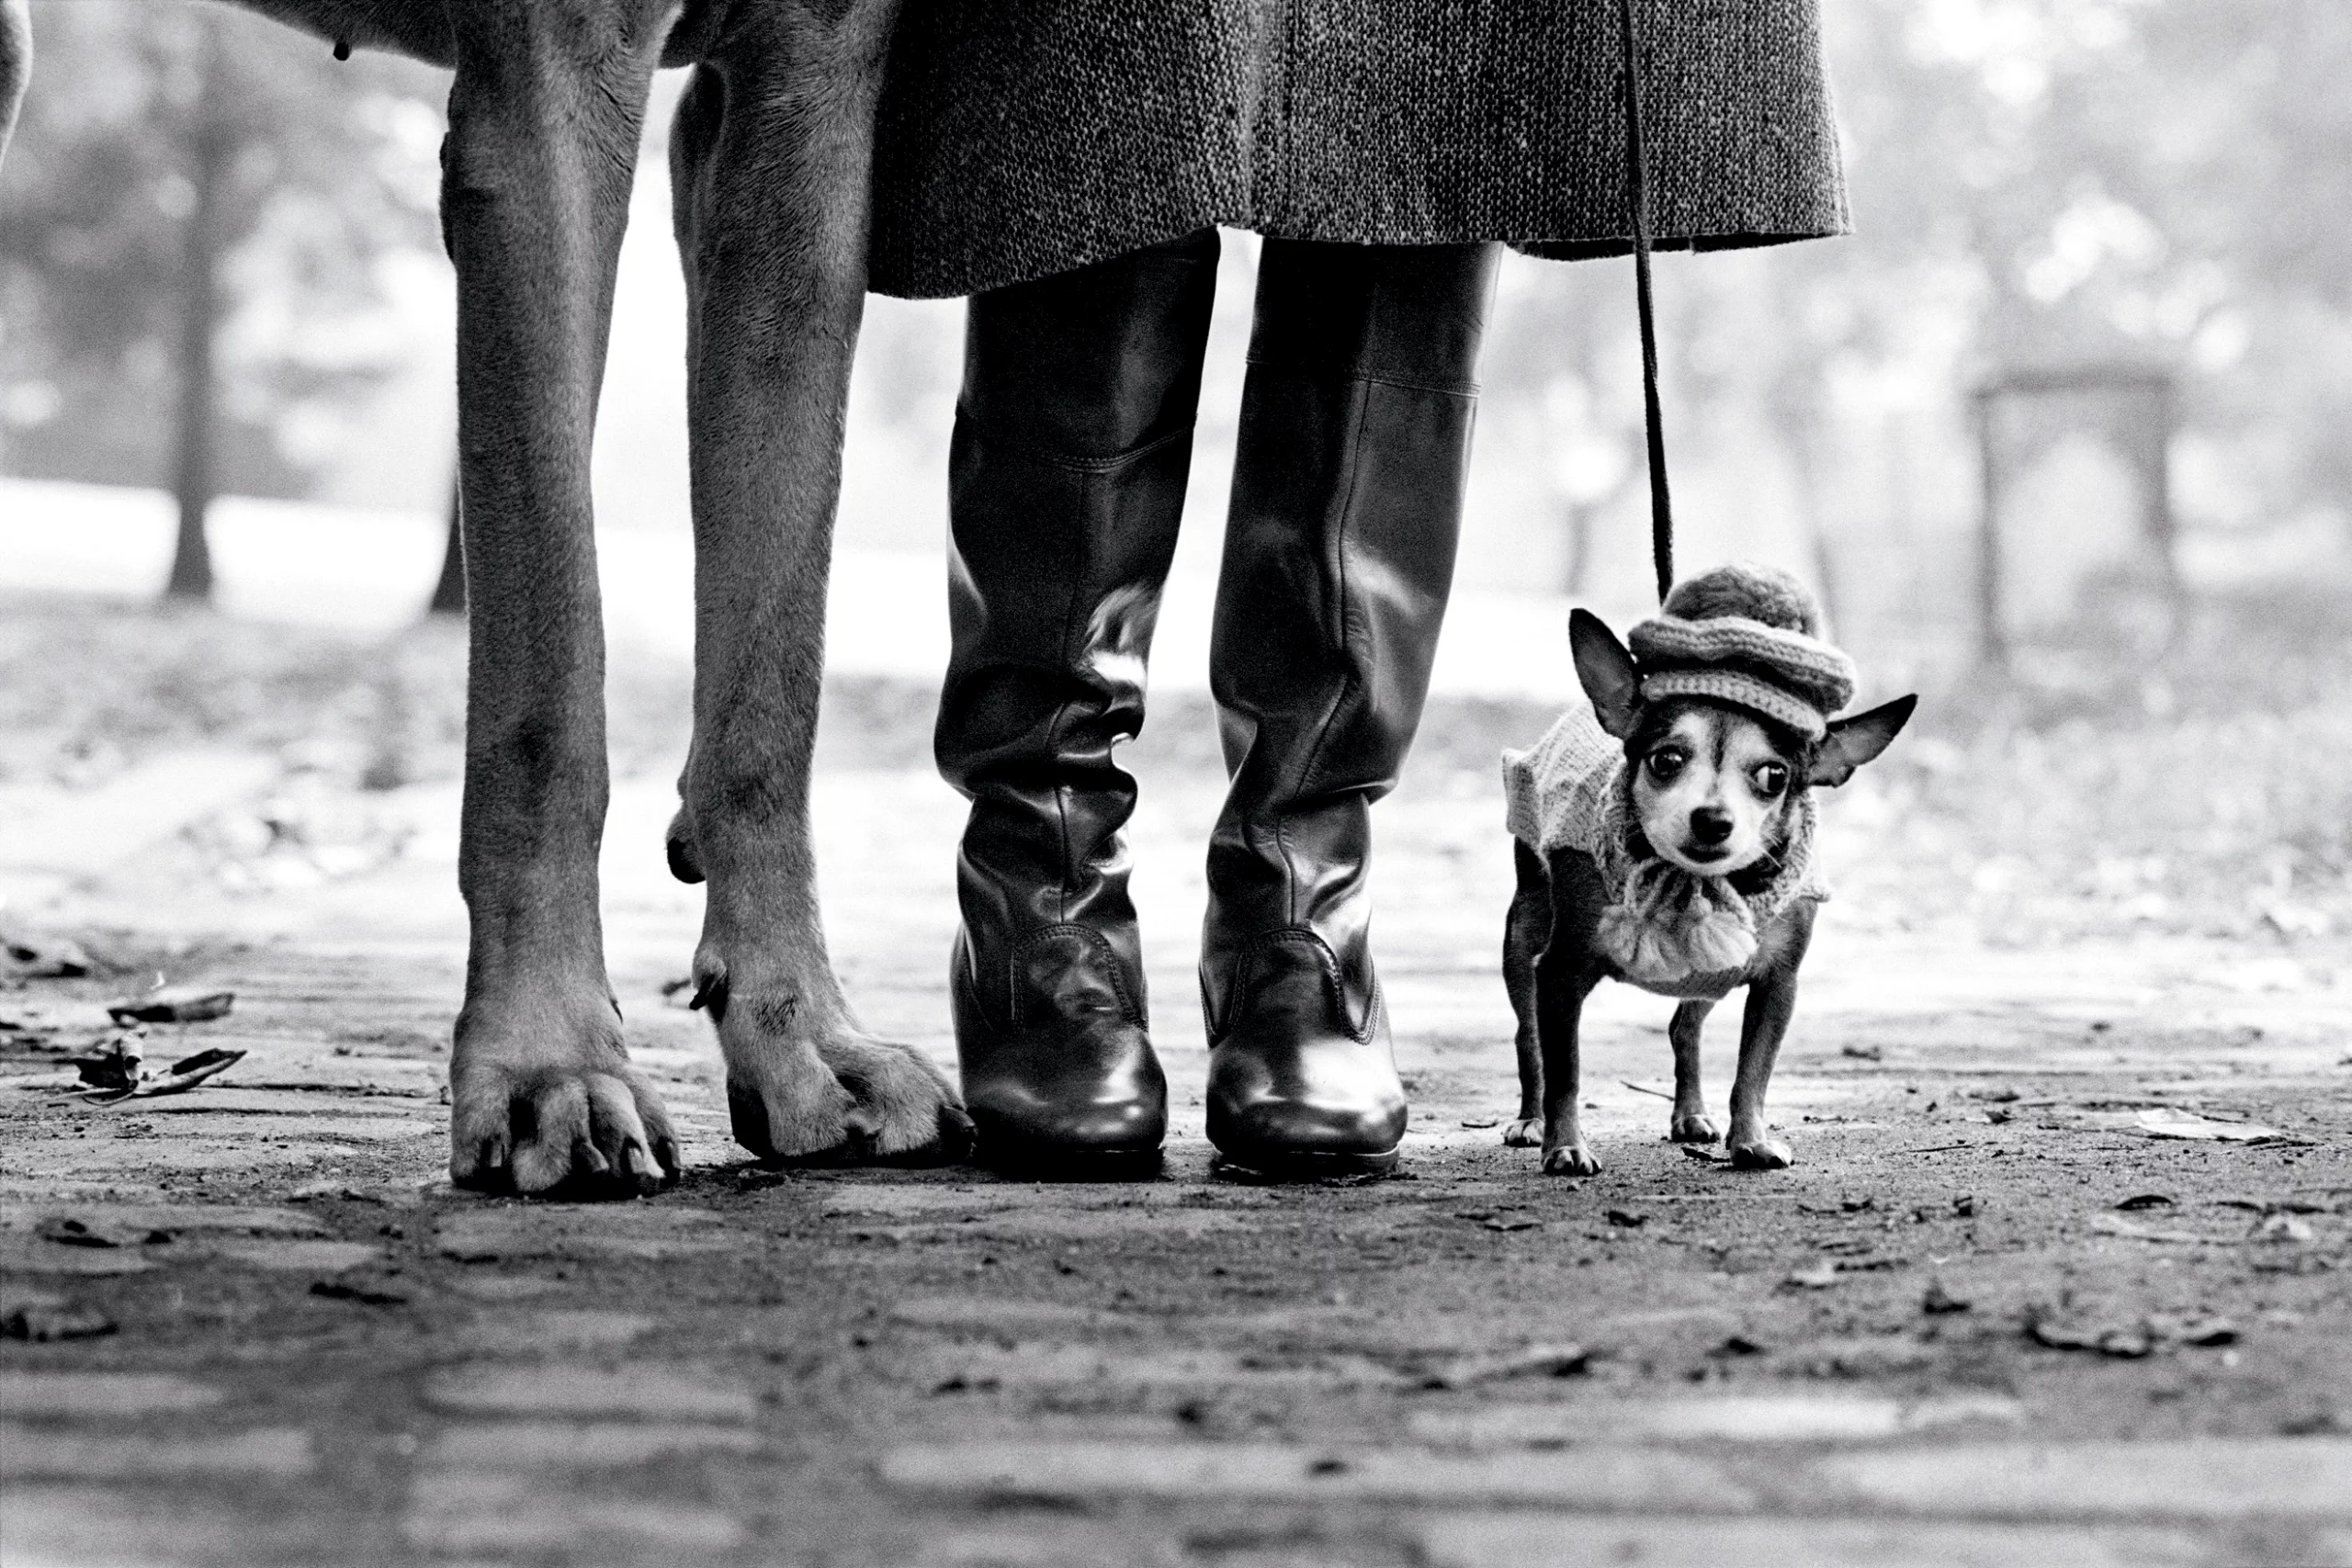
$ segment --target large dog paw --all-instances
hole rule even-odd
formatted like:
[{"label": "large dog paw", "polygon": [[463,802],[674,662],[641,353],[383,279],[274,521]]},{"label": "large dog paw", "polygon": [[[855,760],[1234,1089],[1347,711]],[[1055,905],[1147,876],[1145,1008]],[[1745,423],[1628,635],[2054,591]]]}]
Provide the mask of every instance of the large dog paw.
[{"label": "large dog paw", "polygon": [[1601,1168],[1600,1163],[1585,1142],[1580,1138],[1573,1142],[1545,1149],[1543,1158],[1543,1172],[1547,1175],[1586,1177],[1597,1174]]},{"label": "large dog paw", "polygon": [[1735,1168],[1757,1170],[1784,1169],[1793,1164],[1793,1155],[1789,1144],[1759,1134],[1750,1137],[1735,1137],[1730,1145],[1731,1163]]},{"label": "large dog paw", "polygon": [[1521,1118],[1507,1122],[1502,1133],[1502,1142],[1507,1147],[1538,1147],[1542,1141],[1542,1122],[1540,1118]]},{"label": "large dog paw", "polygon": [[817,1053],[854,1102],[849,1124],[872,1158],[897,1159],[932,1156],[949,1161],[963,1157],[975,1143],[974,1127],[956,1090],[940,1068],[911,1046],[841,1034],[820,1042]]},{"label": "large dog paw", "polygon": [[723,967],[699,968],[695,1005],[710,1011],[718,1030],[728,1069],[728,1097],[735,1141],[762,1159],[853,1163],[875,1160],[954,1159],[969,1151],[973,1129],[955,1089],[938,1067],[910,1047],[871,1039],[842,1021],[811,1028],[793,997],[731,992]]},{"label": "large dog paw", "polygon": [[1668,1141],[1683,1144],[1711,1145],[1720,1141],[1721,1133],[1710,1118],[1702,1112],[1677,1111],[1670,1117]]},{"label": "large dog paw", "polygon": [[561,1007],[533,1007],[489,1019],[473,1012],[461,1019],[451,1074],[451,1179],[461,1188],[536,1195],[560,1190],[582,1196],[650,1194],[674,1179],[682,1168],[675,1138],[660,1097],[627,1056],[609,1002],[598,999],[589,1016],[564,1028]]}]

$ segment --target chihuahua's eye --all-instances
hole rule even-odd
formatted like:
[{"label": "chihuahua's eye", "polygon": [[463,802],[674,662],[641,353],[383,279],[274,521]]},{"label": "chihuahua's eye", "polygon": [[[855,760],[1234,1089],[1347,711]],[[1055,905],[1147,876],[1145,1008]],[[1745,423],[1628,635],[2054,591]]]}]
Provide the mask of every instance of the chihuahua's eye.
[{"label": "chihuahua's eye", "polygon": [[1661,783],[1671,781],[1683,770],[1688,761],[1687,753],[1675,747],[1666,747],[1651,753],[1645,761],[1652,777]]},{"label": "chihuahua's eye", "polygon": [[1758,795],[1766,798],[1775,798],[1784,793],[1789,784],[1789,770],[1779,762],[1765,762],[1758,765],[1752,772],[1753,784]]}]

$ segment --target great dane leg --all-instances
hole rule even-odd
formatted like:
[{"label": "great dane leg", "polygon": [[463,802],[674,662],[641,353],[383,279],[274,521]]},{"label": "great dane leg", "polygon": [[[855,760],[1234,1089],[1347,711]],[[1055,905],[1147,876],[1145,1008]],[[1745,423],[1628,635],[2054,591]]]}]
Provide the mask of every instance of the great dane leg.
[{"label": "great dane leg", "polygon": [[32,44],[28,0],[0,0],[0,161],[4,159],[29,75]]},{"label": "great dane leg", "polygon": [[607,801],[602,639],[590,502],[589,453],[612,289],[643,109],[669,6],[661,0],[531,0],[530,4],[451,5],[457,64],[445,153],[444,221],[458,279],[460,445],[471,600],[468,732],[458,878],[472,919],[468,978],[452,1064],[452,1178],[463,1185],[541,1191],[571,1178],[618,1178],[642,1191],[677,1169],[674,1145],[660,1100],[628,1059],[603,961],[596,863]]},{"label": "great dane leg", "polygon": [[852,1016],[830,965],[816,895],[808,778],[821,687],[824,615],[846,392],[865,290],[868,184],[875,107],[897,0],[766,0],[737,8],[698,71],[674,134],[673,172],[691,309],[689,402],[696,552],[695,730],[670,850],[673,870],[708,879],[705,926],[694,965],[697,999],[714,1017],[726,1061],[736,1139],[762,1157],[962,1153],[970,1127],[946,1078],[916,1051],[870,1038]]}]

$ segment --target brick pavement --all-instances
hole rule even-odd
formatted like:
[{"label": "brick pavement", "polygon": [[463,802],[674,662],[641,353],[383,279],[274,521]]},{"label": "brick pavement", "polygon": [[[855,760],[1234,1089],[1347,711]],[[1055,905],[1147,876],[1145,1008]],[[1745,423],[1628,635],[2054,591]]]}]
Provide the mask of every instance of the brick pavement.
[{"label": "brick pavement", "polygon": [[[1484,773],[1433,765],[1382,810],[1380,947],[1416,1111],[1403,1179],[1296,1190],[1212,1180],[1197,1104],[1204,1065],[1188,966],[1213,782],[1181,744],[1152,757],[1136,840],[1159,1033],[1176,1089],[1177,1132],[1161,1182],[1046,1187],[948,1171],[763,1171],[737,1160],[705,1024],[662,998],[690,948],[696,897],[659,874],[660,780],[622,782],[608,851],[608,932],[632,1043],[680,1115],[695,1170],[660,1200],[599,1207],[472,1199],[444,1184],[440,1082],[462,954],[445,786],[420,786],[379,803],[414,819],[408,854],[374,872],[259,897],[141,871],[75,887],[61,908],[175,976],[233,985],[235,1013],[187,1037],[251,1052],[231,1074],[187,1096],[98,1110],[61,1096],[54,1046],[85,1039],[115,979],[2,990],[0,1258],[11,1327],[30,1336],[110,1324],[104,1336],[0,1343],[0,1544],[7,1564],[636,1562],[1409,1564],[1774,1562],[1787,1563],[2352,1562],[2352,1314],[2343,1266],[2352,1173],[2344,1156],[2352,986],[2279,977],[2238,949],[2183,942],[2039,953],[1985,951],[1894,930],[1867,877],[1829,913],[1774,1100],[1803,1163],[1775,1176],[1737,1175],[1662,1144],[1665,1004],[1618,990],[1594,1010],[1589,1126],[1608,1170],[1584,1184],[1544,1180],[1496,1138],[1513,1095],[1495,953],[1508,865]],[[943,976],[957,803],[921,769],[835,767],[820,778],[828,912],[842,967],[870,1023],[946,1055]],[[2256,1143],[2150,1138],[2141,1112],[2171,1107],[2265,1122],[2279,1135]],[[1709,1051],[1720,1100],[1733,1042],[1724,1026]]]}]

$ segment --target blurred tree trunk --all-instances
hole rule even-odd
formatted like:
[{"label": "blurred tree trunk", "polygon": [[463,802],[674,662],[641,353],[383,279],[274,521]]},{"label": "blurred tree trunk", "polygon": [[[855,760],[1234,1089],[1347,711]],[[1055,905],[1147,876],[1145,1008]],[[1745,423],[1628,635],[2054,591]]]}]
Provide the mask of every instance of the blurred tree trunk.
[{"label": "blurred tree trunk", "polygon": [[452,479],[447,540],[440,574],[427,606],[427,615],[463,615],[467,607],[467,590],[462,550],[462,492],[458,479]]},{"label": "blurred tree trunk", "polygon": [[177,538],[165,598],[206,603],[211,599],[214,581],[205,522],[216,481],[219,431],[217,342],[221,314],[220,270],[226,238],[222,218],[235,143],[218,100],[220,89],[212,30],[201,28],[194,60],[200,73],[199,100],[189,141],[189,208],[182,232],[176,426],[174,491],[177,512]]},{"label": "blurred tree trunk", "polygon": [[1565,557],[1562,589],[1570,598],[1577,598],[1583,593],[1589,570],[1592,540],[1597,506],[1591,502],[1569,501],[1563,505]]}]

